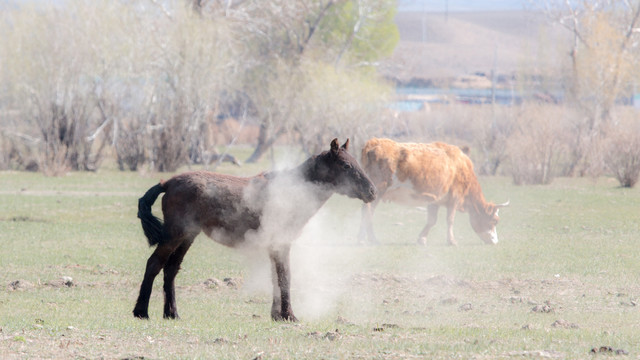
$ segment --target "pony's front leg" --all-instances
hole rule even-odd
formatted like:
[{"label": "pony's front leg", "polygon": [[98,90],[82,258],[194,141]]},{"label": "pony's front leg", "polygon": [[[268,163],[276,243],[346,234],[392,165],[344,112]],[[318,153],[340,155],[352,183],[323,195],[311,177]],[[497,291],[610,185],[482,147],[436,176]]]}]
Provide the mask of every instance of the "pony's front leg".
[{"label": "pony's front leg", "polygon": [[296,323],[297,319],[293,313],[290,300],[290,271],[289,258],[290,246],[286,245],[275,250],[270,250],[269,254],[271,262],[273,289],[273,299],[271,313],[272,319],[276,321],[291,321]]}]

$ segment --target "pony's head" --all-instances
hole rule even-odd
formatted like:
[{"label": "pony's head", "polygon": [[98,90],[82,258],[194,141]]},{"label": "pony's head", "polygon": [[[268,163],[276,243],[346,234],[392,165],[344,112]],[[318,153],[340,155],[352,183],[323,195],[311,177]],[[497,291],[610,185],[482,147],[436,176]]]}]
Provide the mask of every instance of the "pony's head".
[{"label": "pony's head", "polygon": [[343,195],[360,199],[366,203],[373,201],[376,197],[377,191],[375,186],[353,156],[348,152],[349,144],[349,138],[341,147],[336,138],[331,142],[329,150],[311,158],[312,163],[307,172],[308,179],[317,183],[323,184],[331,190]]}]

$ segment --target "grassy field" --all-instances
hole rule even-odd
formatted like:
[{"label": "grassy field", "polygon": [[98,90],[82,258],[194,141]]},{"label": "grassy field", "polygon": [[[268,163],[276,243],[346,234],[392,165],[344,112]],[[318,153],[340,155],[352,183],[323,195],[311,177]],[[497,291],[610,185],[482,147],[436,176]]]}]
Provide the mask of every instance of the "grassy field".
[{"label": "grassy field", "polygon": [[[444,209],[424,248],[414,243],[427,215],[421,209],[382,204],[374,218],[380,246],[357,246],[360,202],[335,195],[307,227],[293,250],[293,306],[300,323],[275,323],[270,320],[270,292],[265,259],[257,254],[242,254],[226,248],[201,235],[187,255],[177,279],[177,298],[181,320],[162,320],[161,276],[156,281],[151,301],[149,321],[134,319],[131,313],[150,251],[136,217],[137,198],[167,174],[127,173],[107,170],[96,173],[73,173],[56,179],[32,173],[2,172],[0,176],[0,358],[180,359],[191,358],[248,359],[352,358],[375,359],[440,358],[445,359],[590,358],[625,354],[629,358],[640,358],[640,255],[640,189],[621,189],[613,179],[557,179],[549,186],[513,186],[508,178],[481,178],[486,198],[498,202],[511,200],[511,206],[502,210],[498,246],[485,246],[470,229],[467,214],[459,214],[456,221],[457,249],[446,245]],[[268,163],[238,168],[224,164],[218,171],[250,175],[268,167]]]}]

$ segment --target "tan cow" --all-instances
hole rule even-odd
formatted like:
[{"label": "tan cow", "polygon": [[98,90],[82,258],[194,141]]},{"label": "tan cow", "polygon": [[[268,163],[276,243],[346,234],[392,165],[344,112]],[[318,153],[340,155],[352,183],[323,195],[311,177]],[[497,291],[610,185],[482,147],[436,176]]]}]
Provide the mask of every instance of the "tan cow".
[{"label": "tan cow", "polygon": [[373,202],[362,207],[362,221],[359,234],[359,241],[377,242],[373,230],[373,213],[380,200],[391,201],[418,206],[428,205],[427,224],[418,236],[418,243],[426,244],[427,234],[437,221],[437,213],[439,206],[447,207],[448,241],[450,245],[457,245],[453,232],[453,224],[456,211],[468,212],[472,228],[486,244],[496,244],[498,240],[496,229],[499,208],[509,204],[495,204],[486,202],[475,174],[471,160],[459,147],[439,142],[425,144],[415,143],[398,143],[392,140],[373,138],[366,143],[362,151],[362,166],[378,189],[379,197]]}]

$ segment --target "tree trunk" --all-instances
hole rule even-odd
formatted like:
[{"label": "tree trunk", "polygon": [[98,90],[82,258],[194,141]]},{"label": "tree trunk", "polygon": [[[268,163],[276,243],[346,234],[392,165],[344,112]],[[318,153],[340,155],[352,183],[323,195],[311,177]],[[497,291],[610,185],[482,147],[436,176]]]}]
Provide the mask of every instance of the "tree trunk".
[{"label": "tree trunk", "polygon": [[254,151],[245,162],[248,163],[255,163],[261,159],[263,155],[267,152],[284,132],[284,128],[279,129],[270,135],[269,127],[263,122],[260,127],[258,138],[258,142]]}]

